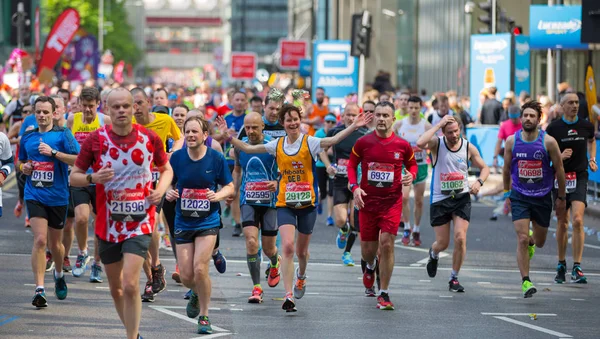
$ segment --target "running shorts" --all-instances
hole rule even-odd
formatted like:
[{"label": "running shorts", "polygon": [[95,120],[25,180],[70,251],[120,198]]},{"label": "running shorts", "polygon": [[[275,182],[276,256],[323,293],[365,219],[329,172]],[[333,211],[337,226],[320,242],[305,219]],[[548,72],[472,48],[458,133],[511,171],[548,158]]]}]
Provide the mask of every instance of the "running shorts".
[{"label": "running shorts", "polygon": [[447,224],[452,220],[453,215],[457,216],[469,222],[471,213],[471,199],[469,193],[462,193],[457,195],[453,198],[449,197],[443,200],[437,202],[430,205],[430,221],[432,226],[439,226]]}]

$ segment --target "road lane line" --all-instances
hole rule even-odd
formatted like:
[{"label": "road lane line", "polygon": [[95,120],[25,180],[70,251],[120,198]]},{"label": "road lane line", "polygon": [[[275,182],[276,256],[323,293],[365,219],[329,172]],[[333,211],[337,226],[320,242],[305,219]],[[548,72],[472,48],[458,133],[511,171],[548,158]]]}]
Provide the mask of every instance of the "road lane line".
[{"label": "road lane line", "polygon": [[[208,339],[221,337],[231,335],[234,333],[227,332],[225,333],[216,333],[208,335],[203,335],[205,336],[190,338],[193,339]],[[212,325],[213,328],[216,326]]]},{"label": "road lane line", "polygon": [[19,318],[18,316],[14,316],[9,318],[8,318],[1,321],[0,322],[0,326],[2,326],[15,320]]},{"label": "road lane line", "polygon": [[[150,306],[148,307],[157,311],[161,312],[179,319],[192,323],[196,325],[198,320],[190,318],[186,316],[175,312],[168,309],[166,306]],[[213,330],[220,332],[228,332],[230,335],[229,331],[223,328],[217,326],[213,324],[211,324]],[[209,338],[209,336],[204,336],[201,338]],[[171,306],[169,307],[168,308],[176,308],[172,306]],[[176,307],[178,308],[186,308],[184,307]],[[211,308],[208,309],[211,310]]]},{"label": "road lane line", "polygon": [[573,338],[570,335],[555,331],[547,329],[542,327],[519,321],[509,318],[502,316],[495,316],[494,318],[501,320],[518,325],[534,330],[551,335],[561,338]]},{"label": "road lane line", "polygon": [[573,301],[584,301],[587,299],[575,298],[570,299]]},{"label": "road lane line", "polygon": [[428,283],[432,282],[430,281],[432,280],[419,280],[419,282]]},{"label": "road lane line", "polygon": [[491,285],[491,282],[477,282],[477,284],[486,285]]},{"label": "road lane line", "polygon": [[[481,315],[492,316],[528,316],[531,314],[529,313],[495,313],[481,312]],[[537,316],[557,316],[557,314],[549,313],[537,313]]]},{"label": "road lane line", "polygon": [[500,298],[504,299],[515,300],[518,298],[516,297],[509,297],[505,296]]},{"label": "road lane line", "polygon": [[453,298],[453,296],[449,295],[439,295],[440,298]]}]

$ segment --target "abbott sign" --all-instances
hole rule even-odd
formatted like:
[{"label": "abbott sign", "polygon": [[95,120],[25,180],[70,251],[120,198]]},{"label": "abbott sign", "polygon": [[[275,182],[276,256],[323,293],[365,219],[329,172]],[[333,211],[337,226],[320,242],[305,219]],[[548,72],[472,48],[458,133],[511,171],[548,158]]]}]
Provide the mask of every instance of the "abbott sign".
[{"label": "abbott sign", "polygon": [[315,41],[313,51],[313,61],[312,92],[315,93],[317,87],[321,87],[325,89],[325,93],[330,99],[330,108],[340,106],[344,104],[346,95],[350,93],[356,93],[358,89],[358,60],[350,55],[351,46],[350,41]]}]

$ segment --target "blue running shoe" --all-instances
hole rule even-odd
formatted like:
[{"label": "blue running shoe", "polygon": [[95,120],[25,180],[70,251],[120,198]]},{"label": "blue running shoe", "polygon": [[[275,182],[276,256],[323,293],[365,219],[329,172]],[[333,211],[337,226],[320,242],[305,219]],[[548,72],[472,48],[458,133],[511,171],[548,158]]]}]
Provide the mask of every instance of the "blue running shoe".
[{"label": "blue running shoe", "polygon": [[322,204],[317,204],[317,214],[320,215],[324,212],[323,211]]},{"label": "blue running shoe", "polygon": [[77,257],[75,265],[76,266],[72,268],[72,275],[75,277],[79,277],[83,275],[84,274],[90,259],[89,255],[85,255],[79,254]]},{"label": "blue running shoe", "polygon": [[185,300],[189,300],[191,298],[191,294],[194,292],[190,289],[191,290],[187,290],[189,291],[185,293],[184,298]]},{"label": "blue running shoe", "polygon": [[342,260],[344,265],[347,266],[355,266],[355,263],[352,257],[350,252],[344,252],[344,253],[342,256]]},{"label": "blue running shoe", "polygon": [[103,282],[102,275],[102,268],[98,263],[94,262],[95,263],[91,266],[90,281],[92,283],[101,283]]},{"label": "blue running shoe", "polygon": [[58,278],[57,279],[54,275],[55,287],[55,292],[56,296],[59,300],[63,300],[66,299],[68,292],[67,286],[64,275],[62,276],[64,277]]},{"label": "blue running shoe", "polygon": [[566,266],[560,263],[558,263],[556,271],[557,271],[557,273],[554,279],[555,283],[560,284],[561,284],[565,283],[566,279]]},{"label": "blue running shoe", "polygon": [[579,265],[575,266],[574,266],[572,271],[571,280],[573,283],[586,284],[587,284],[587,279]]},{"label": "blue running shoe", "polygon": [[332,217],[330,216],[328,217],[327,218],[327,226],[334,226],[334,222]]},{"label": "blue running shoe", "polygon": [[48,307],[45,291],[43,288],[38,288],[35,290],[35,294],[32,301],[32,305],[38,308]]},{"label": "blue running shoe", "polygon": [[336,242],[339,249],[344,249],[346,246],[348,234],[348,232],[345,232],[341,229],[339,229],[336,239]]},{"label": "blue running shoe", "polygon": [[226,272],[227,264],[226,258],[222,255],[222,253],[218,250],[216,255],[211,256],[213,257],[214,265],[218,272],[222,274]]},{"label": "blue running shoe", "polygon": [[206,316],[200,316],[198,320],[197,333],[200,334],[209,334],[213,333],[213,328],[212,330],[210,319]]}]

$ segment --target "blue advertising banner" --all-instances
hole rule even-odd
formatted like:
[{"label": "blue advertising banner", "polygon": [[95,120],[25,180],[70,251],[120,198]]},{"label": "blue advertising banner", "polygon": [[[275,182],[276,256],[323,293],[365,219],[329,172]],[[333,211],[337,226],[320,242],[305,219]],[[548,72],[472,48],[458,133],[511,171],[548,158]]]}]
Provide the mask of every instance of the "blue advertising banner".
[{"label": "blue advertising banner", "polygon": [[514,91],[517,96],[523,91],[530,92],[530,55],[529,36],[517,35],[514,39],[515,46],[514,59]]},{"label": "blue advertising banner", "polygon": [[533,49],[588,49],[588,44],[581,44],[581,24],[582,6],[560,6],[530,5],[530,47]]},{"label": "blue advertising banner", "polygon": [[309,77],[311,74],[311,66],[312,68],[311,60],[309,59],[300,59],[299,62],[299,75],[302,77]]},{"label": "blue advertising banner", "polygon": [[471,35],[471,42],[470,77],[470,91],[471,109],[470,113],[473,118],[477,119],[483,101],[480,98],[480,92],[484,89],[491,87],[497,87],[498,100],[511,89],[511,34],[497,34],[495,35]]},{"label": "blue advertising banner", "polygon": [[358,69],[359,63],[357,58],[350,55],[351,45],[350,41],[336,41],[330,40],[322,41],[315,41],[313,46],[312,93],[315,93],[317,87],[322,87],[329,98],[329,104],[330,108],[337,108],[345,103],[345,97],[350,93],[356,93],[358,90]]}]

